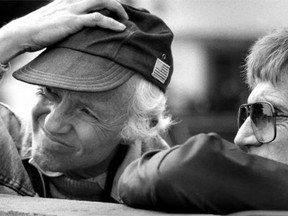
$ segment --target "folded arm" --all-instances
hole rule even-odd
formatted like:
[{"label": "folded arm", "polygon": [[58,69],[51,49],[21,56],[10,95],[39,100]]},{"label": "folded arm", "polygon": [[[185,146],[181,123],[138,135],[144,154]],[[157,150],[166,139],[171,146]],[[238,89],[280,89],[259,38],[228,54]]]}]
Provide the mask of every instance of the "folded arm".
[{"label": "folded arm", "polygon": [[288,203],[288,184],[287,180],[288,176],[288,166],[280,163],[256,156],[249,155],[239,150],[232,144],[213,134],[208,135],[201,134],[191,138],[184,144],[165,151],[148,153],[128,167],[123,174],[120,180],[119,187],[119,193],[124,202],[128,205],[140,208],[164,210],[164,211],[177,212],[226,214],[232,212],[248,210],[288,210],[287,201]]}]

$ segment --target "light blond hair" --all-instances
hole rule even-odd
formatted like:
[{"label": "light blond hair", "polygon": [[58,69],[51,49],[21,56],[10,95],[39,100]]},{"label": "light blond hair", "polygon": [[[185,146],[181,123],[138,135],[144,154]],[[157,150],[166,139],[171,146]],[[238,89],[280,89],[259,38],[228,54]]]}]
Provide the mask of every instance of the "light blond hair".
[{"label": "light blond hair", "polygon": [[166,107],[167,98],[163,92],[157,87],[142,77],[142,76],[135,74],[129,81],[133,83],[134,89],[134,95],[130,98],[128,106],[128,115],[129,117],[122,130],[121,136],[124,140],[133,141],[138,139],[143,141],[148,142],[160,135],[166,132],[169,127],[172,123],[171,116],[167,114]]},{"label": "light blond hair", "polygon": [[250,50],[250,52],[246,60],[246,82],[252,90],[259,82],[270,82],[274,86],[278,86],[280,83],[287,82],[288,70],[288,31],[287,27],[282,29],[274,30],[269,34],[256,41]]}]

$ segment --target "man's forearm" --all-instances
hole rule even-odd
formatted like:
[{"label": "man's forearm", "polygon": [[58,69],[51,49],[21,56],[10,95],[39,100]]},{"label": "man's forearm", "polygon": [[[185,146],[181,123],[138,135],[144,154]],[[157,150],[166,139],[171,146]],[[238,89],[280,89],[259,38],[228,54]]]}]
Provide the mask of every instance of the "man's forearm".
[{"label": "man's forearm", "polygon": [[239,150],[232,144],[222,139],[218,136],[212,135],[200,134],[190,139],[184,144],[166,151],[144,155],[141,159],[129,166],[122,175],[119,187],[120,194],[127,205],[141,208],[156,209],[175,212],[226,214],[238,211],[251,210],[287,210],[288,194],[288,184],[286,179],[288,178],[288,166],[277,162],[253,155],[249,155]]}]

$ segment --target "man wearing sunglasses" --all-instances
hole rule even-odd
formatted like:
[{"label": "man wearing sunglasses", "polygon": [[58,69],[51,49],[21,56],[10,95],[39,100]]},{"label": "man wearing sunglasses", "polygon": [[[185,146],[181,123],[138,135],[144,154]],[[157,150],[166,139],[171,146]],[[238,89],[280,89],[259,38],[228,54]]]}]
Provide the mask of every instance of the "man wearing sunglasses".
[{"label": "man wearing sunglasses", "polygon": [[129,166],[122,176],[119,186],[120,195],[126,204],[136,207],[155,209],[177,212],[225,214],[239,211],[254,210],[288,210],[288,71],[288,29],[281,29],[266,36],[255,43],[247,59],[246,78],[251,91],[247,104],[240,105],[238,119],[239,130],[235,138],[235,145],[226,141],[216,134],[200,134],[191,138],[183,144],[170,149],[159,152],[151,152],[146,154],[140,159]]},{"label": "man wearing sunglasses", "polygon": [[[235,139],[235,142],[242,150],[249,151],[255,142],[260,143],[255,145],[259,145],[264,144],[268,144],[275,140],[277,136],[277,128],[276,124],[279,122],[278,118],[287,118],[288,114],[286,114],[281,111],[275,111],[273,104],[267,101],[259,101],[252,103],[248,104],[244,104],[239,107],[238,120],[238,126],[239,130]],[[251,141],[247,142],[245,138],[251,136],[251,135],[257,139],[252,142]],[[284,163],[288,163],[282,159],[278,160]],[[252,134],[250,133],[252,128]],[[266,157],[270,158],[268,155]],[[271,158],[275,160],[277,159]]]}]

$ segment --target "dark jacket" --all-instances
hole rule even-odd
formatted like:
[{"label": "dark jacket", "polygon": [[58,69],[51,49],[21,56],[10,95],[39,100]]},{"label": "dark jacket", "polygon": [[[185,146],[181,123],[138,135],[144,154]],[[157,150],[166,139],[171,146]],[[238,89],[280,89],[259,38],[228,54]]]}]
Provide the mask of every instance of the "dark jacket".
[{"label": "dark jacket", "polygon": [[124,202],[130,206],[148,209],[156,209],[171,212],[179,212],[225,214],[239,211],[252,210],[288,210],[288,166],[284,164],[257,156],[247,154],[241,151],[234,145],[214,134],[200,134],[189,139],[185,144],[163,151],[154,151],[144,154],[142,158],[129,165],[121,177],[119,184],[119,193]]}]

